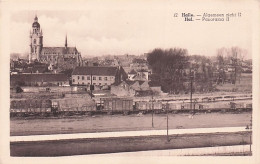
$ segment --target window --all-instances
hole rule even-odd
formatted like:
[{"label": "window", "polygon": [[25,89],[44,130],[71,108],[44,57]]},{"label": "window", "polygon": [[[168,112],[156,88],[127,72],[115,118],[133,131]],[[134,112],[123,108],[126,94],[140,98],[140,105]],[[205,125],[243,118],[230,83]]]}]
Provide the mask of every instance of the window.
[{"label": "window", "polygon": [[36,39],[34,39],[34,44],[36,44]]},{"label": "window", "polygon": [[97,77],[93,76],[93,80],[96,80],[96,78]]},{"label": "window", "polygon": [[84,76],[82,76],[82,80],[84,80]]},{"label": "window", "polygon": [[101,86],[101,83],[98,84]]},{"label": "window", "polygon": [[84,85],[84,82],[81,83]]},{"label": "window", "polygon": [[96,85],[96,83],[93,83],[93,85]]},{"label": "window", "polygon": [[104,84],[107,85],[107,83]]},{"label": "window", "polygon": [[104,77],[104,80],[107,81],[107,77]]},{"label": "window", "polygon": [[102,77],[99,77],[99,80],[102,80]]},{"label": "window", "polygon": [[80,76],[78,76],[78,81],[80,78]]},{"label": "window", "polygon": [[73,79],[73,82],[75,82],[75,79]]},{"label": "window", "polygon": [[90,80],[90,76],[87,76],[87,80]]}]

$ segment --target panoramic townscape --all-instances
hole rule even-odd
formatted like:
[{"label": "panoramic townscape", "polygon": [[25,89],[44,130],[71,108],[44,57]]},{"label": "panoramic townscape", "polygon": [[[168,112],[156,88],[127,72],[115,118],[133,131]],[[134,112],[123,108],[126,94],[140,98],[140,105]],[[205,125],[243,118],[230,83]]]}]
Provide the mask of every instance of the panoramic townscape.
[{"label": "panoramic townscape", "polygon": [[[176,156],[199,155],[234,155],[239,156],[252,155],[251,147],[252,143],[252,59],[246,57],[250,52],[238,46],[226,47],[218,47],[214,56],[190,54],[188,49],[179,47],[165,48],[156,47],[140,54],[125,53],[121,54],[106,54],[95,56],[91,56],[81,53],[81,47],[69,45],[70,35],[64,32],[64,42],[59,46],[45,47],[44,40],[44,28],[45,24],[41,24],[41,20],[35,15],[28,33],[29,40],[28,47],[28,53],[24,54],[12,52],[10,56],[10,150],[11,156],[59,156],[120,153],[138,155],[148,153],[155,155],[159,153]],[[196,148],[194,152],[189,148]]]}]

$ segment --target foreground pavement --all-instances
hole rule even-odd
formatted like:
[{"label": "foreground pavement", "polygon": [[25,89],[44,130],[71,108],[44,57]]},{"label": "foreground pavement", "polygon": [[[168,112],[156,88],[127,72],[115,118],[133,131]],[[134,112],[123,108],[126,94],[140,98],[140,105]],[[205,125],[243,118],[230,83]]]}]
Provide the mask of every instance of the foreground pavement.
[{"label": "foreground pavement", "polygon": [[210,156],[223,155],[250,155],[251,152],[250,145],[236,145],[232,146],[220,146],[212,147],[192,148],[178,149],[158,150],[141,151],[131,152],[121,152],[117,153],[97,154],[99,155],[94,154],[93,156],[106,157],[115,157],[119,156],[128,157],[135,156],[133,157],[152,156],[193,156],[206,155]]},{"label": "foreground pavement", "polygon": [[[36,141],[47,141],[58,140],[79,139],[83,139],[102,138],[123,137],[147,136],[163,136],[167,135],[167,131],[165,130],[145,130],[143,131],[130,131],[112,132],[92,133],[84,133],[66,134],[62,134],[42,135],[20,136],[11,136],[10,138],[10,142],[17,142]],[[193,134],[214,133],[227,133],[238,132],[242,132],[249,131],[244,127],[220,127],[216,128],[204,128],[184,129],[170,129],[168,132],[169,135],[186,134]]]}]

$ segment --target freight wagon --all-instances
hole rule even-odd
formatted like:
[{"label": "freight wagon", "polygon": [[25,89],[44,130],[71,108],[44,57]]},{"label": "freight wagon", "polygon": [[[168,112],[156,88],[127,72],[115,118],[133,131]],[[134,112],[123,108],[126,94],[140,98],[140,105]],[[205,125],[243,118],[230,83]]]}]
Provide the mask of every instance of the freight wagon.
[{"label": "freight wagon", "polygon": [[100,104],[98,105],[100,105],[98,109],[101,110],[109,112],[107,113],[120,112],[128,112],[133,111],[133,99],[127,98],[101,98],[100,100]]},{"label": "freight wagon", "polygon": [[136,110],[142,111],[147,110],[154,110],[159,111],[157,110],[162,110],[162,102],[152,102],[142,101],[138,101],[140,102],[135,102],[135,106]]},{"label": "freight wagon", "polygon": [[52,114],[66,115],[81,114],[110,113],[136,113],[142,112],[146,113],[152,111],[156,113],[162,113],[166,111],[174,113],[183,112],[188,112],[223,111],[240,111],[244,110],[248,111],[252,110],[252,104],[251,100],[240,100],[228,102],[229,101],[209,102],[193,102],[191,109],[190,102],[178,101],[165,102],[161,101],[140,101],[133,103],[133,99],[129,98],[122,98],[114,97],[104,98],[100,98],[99,101],[95,101],[86,96],[77,97],[73,95],[71,96],[65,96],[65,98],[53,99],[11,99],[10,110],[10,115],[13,116],[39,115],[46,116]]},{"label": "freight wagon", "polygon": [[91,112],[96,111],[96,106],[95,102],[91,99],[83,98],[64,98],[62,99],[53,99],[52,102],[52,109],[55,114],[67,115],[80,114],[84,114],[89,113]]},{"label": "freight wagon", "polygon": [[53,100],[47,99],[15,99],[11,100],[10,109],[10,116],[19,116],[36,115],[47,116],[51,114],[84,114],[87,112],[96,111],[96,105],[94,101],[90,99],[84,98],[64,98],[62,99],[51,99]]},{"label": "freight wagon", "polygon": [[45,116],[51,113],[52,112],[51,109],[52,105],[51,100],[47,99],[20,99],[18,100],[11,100],[10,109],[10,115],[13,116],[18,116],[33,115],[31,114],[37,115],[41,115]]}]

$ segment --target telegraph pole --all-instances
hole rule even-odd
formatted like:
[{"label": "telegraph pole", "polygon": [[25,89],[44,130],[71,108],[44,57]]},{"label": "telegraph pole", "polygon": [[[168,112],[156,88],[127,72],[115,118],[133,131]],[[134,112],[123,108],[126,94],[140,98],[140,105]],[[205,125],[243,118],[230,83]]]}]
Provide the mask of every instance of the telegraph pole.
[{"label": "telegraph pole", "polygon": [[90,87],[91,95],[91,100],[93,96],[92,95],[93,86],[92,83],[92,72],[91,75],[91,83]]},{"label": "telegraph pole", "polygon": [[252,155],[252,149],[251,151],[252,143],[252,116],[251,114],[250,126],[251,127],[249,127],[251,132],[250,135],[250,152]]},{"label": "telegraph pole", "polygon": [[153,99],[153,91],[152,94],[152,127],[154,128],[153,118],[154,112]]},{"label": "telegraph pole", "polygon": [[237,52],[234,53],[236,53],[235,56],[234,62],[235,66],[235,80],[234,84],[236,84],[236,80],[237,72]]},{"label": "telegraph pole", "polygon": [[168,130],[169,132],[168,128],[169,130],[168,123],[168,109],[169,105],[168,104],[168,100],[166,105],[167,117],[167,142],[171,141],[169,139],[169,137]]},{"label": "telegraph pole", "polygon": [[249,142],[250,146],[249,144],[250,148],[250,153],[252,153],[252,116],[251,114],[250,125],[248,125],[247,124],[246,129],[250,131],[249,138],[250,142],[249,140],[250,144]]},{"label": "telegraph pole", "polygon": [[195,112],[191,109],[193,109],[192,106],[192,90],[193,84],[192,86],[193,80],[194,76],[193,78],[193,74],[190,68],[190,82],[191,80],[190,85],[190,110],[194,112],[193,113]]}]

